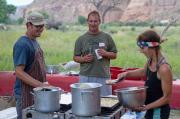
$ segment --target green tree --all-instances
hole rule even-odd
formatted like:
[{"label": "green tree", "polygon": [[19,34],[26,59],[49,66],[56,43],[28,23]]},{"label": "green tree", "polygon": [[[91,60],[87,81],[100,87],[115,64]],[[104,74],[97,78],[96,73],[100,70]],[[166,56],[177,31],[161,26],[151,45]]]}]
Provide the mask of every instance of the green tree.
[{"label": "green tree", "polygon": [[47,19],[49,18],[49,14],[47,12],[43,11],[44,12],[39,12],[45,17],[43,18]]},{"label": "green tree", "polygon": [[16,7],[12,5],[7,5],[6,0],[0,0],[0,22],[7,23],[7,22],[9,19],[9,14],[14,14],[16,10]]},{"label": "green tree", "polygon": [[83,16],[78,16],[78,20],[79,24],[83,25],[84,24],[85,24],[87,19]]},{"label": "green tree", "polygon": [[22,24],[24,20],[25,19],[21,17],[21,19],[20,17],[17,21],[18,24]]}]

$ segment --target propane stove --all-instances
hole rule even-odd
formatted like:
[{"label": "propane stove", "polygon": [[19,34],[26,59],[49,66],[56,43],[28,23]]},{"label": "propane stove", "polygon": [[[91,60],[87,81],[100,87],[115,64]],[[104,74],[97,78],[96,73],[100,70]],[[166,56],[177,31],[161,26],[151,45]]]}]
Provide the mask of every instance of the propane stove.
[{"label": "propane stove", "polygon": [[33,105],[29,107],[27,107],[27,108],[23,110],[23,114],[22,115],[23,119],[65,119],[65,112],[71,109],[71,105],[62,105],[61,103],[59,111],[53,112],[44,113],[42,112],[36,111]]},{"label": "propane stove", "polygon": [[125,112],[124,108],[121,106],[119,106],[115,108],[111,110],[111,109],[105,107],[101,107],[101,113],[98,115],[97,116],[85,117],[74,115],[71,110],[67,111],[65,114],[65,119],[120,119],[120,118]]},{"label": "propane stove", "polygon": [[[36,110],[35,109],[34,105],[28,107],[23,110],[23,119],[120,119],[121,116],[125,113],[125,109],[118,103],[118,101],[113,98],[105,98],[101,97],[101,113],[95,116],[87,117],[78,116],[72,113],[71,107],[71,103],[69,103],[67,98],[62,97],[62,102],[60,104],[60,109],[58,111],[45,113],[44,112],[40,112]],[[67,103],[63,103],[63,101],[65,102]]]},{"label": "propane stove", "polygon": [[113,109],[111,109],[103,107],[101,109],[101,113],[98,115],[97,116],[85,117],[78,116],[73,114],[71,110],[71,105],[60,105],[60,109],[59,111],[46,113],[40,112],[35,110],[34,106],[31,106],[23,110],[23,119],[120,119],[120,118],[125,112],[124,108],[121,106],[119,106]]}]

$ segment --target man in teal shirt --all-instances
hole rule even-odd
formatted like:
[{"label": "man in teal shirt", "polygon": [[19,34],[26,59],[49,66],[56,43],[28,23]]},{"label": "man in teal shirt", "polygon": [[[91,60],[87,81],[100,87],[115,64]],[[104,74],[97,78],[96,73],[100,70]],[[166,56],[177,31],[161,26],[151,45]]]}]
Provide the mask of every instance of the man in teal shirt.
[{"label": "man in teal shirt", "polygon": [[97,11],[93,11],[89,13],[87,21],[88,23],[89,29],[90,30],[78,38],[75,44],[74,52],[74,56],[73,58],[76,62],[80,63],[80,83],[87,82],[94,82],[103,84],[102,88],[101,89],[101,94],[102,96],[111,95],[112,93],[112,87],[108,85],[105,84],[105,81],[109,79],[110,79],[110,60],[116,58],[117,52],[116,46],[111,36],[110,35],[99,30],[99,26],[101,22],[99,13]]}]

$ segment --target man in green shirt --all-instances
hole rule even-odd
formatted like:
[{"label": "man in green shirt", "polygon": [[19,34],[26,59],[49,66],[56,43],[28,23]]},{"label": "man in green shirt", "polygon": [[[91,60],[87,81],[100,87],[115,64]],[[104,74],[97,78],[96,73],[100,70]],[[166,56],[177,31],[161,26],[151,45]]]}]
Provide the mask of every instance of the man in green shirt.
[{"label": "man in green shirt", "polygon": [[74,58],[73,56],[74,61],[80,63],[80,83],[85,82],[93,82],[100,83],[103,85],[101,89],[101,95],[103,96],[112,94],[112,87],[108,85],[104,84],[106,80],[110,79],[110,61],[111,59],[115,59],[117,55],[117,51],[116,46],[112,38],[109,34],[100,31],[99,26],[101,22],[99,13],[97,11],[93,11],[88,14],[87,24],[88,23],[89,30],[84,34],[78,38],[75,44],[74,53]]}]

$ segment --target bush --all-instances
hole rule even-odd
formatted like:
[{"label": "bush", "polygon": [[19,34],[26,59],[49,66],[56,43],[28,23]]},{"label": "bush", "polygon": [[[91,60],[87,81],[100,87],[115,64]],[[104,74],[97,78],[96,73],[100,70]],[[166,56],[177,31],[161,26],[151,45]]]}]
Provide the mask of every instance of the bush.
[{"label": "bush", "polygon": [[22,17],[18,19],[17,22],[18,24],[22,24],[24,20]]},{"label": "bush", "polygon": [[58,26],[58,29],[63,32],[65,32],[69,29],[68,28],[65,24],[61,24],[63,25]]},{"label": "bush", "polygon": [[137,29],[135,27],[131,27],[131,31],[135,31]]},{"label": "bush", "polygon": [[102,30],[107,30],[108,25],[106,24],[101,24],[100,27]]},{"label": "bush", "polygon": [[43,18],[48,19],[49,18],[49,14],[46,12],[42,11],[40,13],[45,17]]},{"label": "bush", "polygon": [[86,18],[83,16],[78,16],[78,23],[82,25],[85,24],[86,24]]}]

